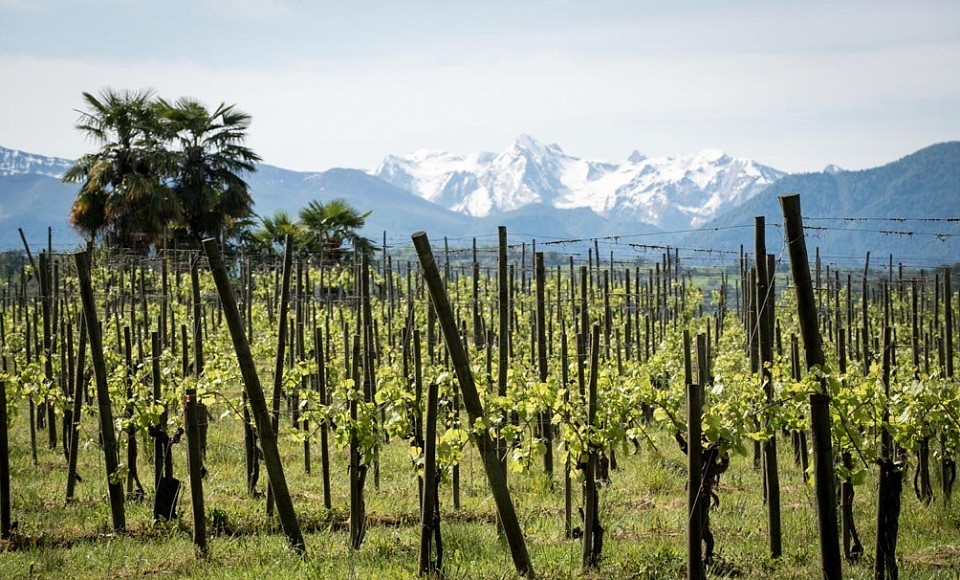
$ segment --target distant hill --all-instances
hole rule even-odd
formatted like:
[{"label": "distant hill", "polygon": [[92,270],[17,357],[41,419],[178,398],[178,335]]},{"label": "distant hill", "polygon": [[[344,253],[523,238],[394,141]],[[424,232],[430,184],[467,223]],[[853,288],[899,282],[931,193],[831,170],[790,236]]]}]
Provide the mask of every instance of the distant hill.
[{"label": "distant hill", "polygon": [[[752,254],[754,216],[764,215],[768,224],[779,224],[783,221],[778,197],[787,193],[800,193],[805,226],[808,230],[808,248],[820,247],[822,254],[849,262],[856,258],[862,259],[869,250],[876,261],[886,261],[889,254],[893,254],[895,261],[916,265],[958,262],[960,258],[960,142],[947,142],[925,148],[884,166],[860,171],[844,171],[834,167],[825,172],[788,175],[732,210],[709,222],[677,244],[736,251],[742,243]],[[782,228],[767,226],[767,247],[770,254],[783,251]]]},{"label": "distant hill", "polygon": [[73,185],[64,185],[58,178],[40,174],[15,174],[11,175],[0,175],[0,250],[23,248],[17,228],[22,228],[30,244],[37,244],[46,247],[48,227],[52,228],[54,241],[57,250],[65,250],[79,242],[68,220],[69,210],[76,195],[77,187]]},{"label": "distant hill", "polygon": [[255,198],[254,210],[258,215],[270,216],[278,209],[287,210],[293,218],[301,208],[314,199],[325,202],[335,198],[343,198],[360,211],[371,211],[364,232],[376,240],[384,230],[393,235],[403,233],[407,235],[420,229],[433,229],[445,235],[460,235],[474,221],[467,216],[447,210],[358,170],[337,168],[317,173],[296,172],[261,164],[257,172],[246,177]]}]

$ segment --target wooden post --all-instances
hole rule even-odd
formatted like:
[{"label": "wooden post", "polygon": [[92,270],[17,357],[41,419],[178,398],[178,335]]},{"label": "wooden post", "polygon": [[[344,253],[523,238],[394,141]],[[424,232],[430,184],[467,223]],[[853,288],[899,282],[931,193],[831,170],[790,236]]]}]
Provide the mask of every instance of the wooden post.
[{"label": "wooden post", "polygon": [[687,579],[692,580],[700,580],[704,579],[702,544],[702,515],[701,502],[710,498],[701,498],[703,487],[702,457],[700,452],[702,432],[701,427],[702,405],[700,385],[687,382],[686,389],[687,433],[688,501],[687,560]]},{"label": "wooden post", "polygon": [[[498,226],[499,247],[498,254],[498,303],[499,325],[498,366],[497,392],[499,397],[506,397],[509,362],[510,323],[509,316],[509,285],[507,257],[507,230],[505,226]],[[506,478],[506,443],[501,437],[498,442],[502,468]],[[507,424],[506,412],[501,419],[501,424]]]},{"label": "wooden post", "polygon": [[[82,406],[84,398],[86,381],[84,377],[85,361],[88,338],[86,324],[81,320],[80,326],[79,349],[77,354],[76,367],[74,378],[72,410],[70,429],[70,447],[68,455],[68,469],[66,491],[66,502],[72,501],[76,482],[77,466],[79,443],[79,429],[82,413]],[[64,428],[68,428],[65,423]]]},{"label": "wooden post", "polygon": [[100,328],[97,317],[87,252],[79,252],[74,255],[76,263],[85,323],[90,340],[91,354],[95,374],[100,427],[103,446],[111,509],[113,527],[115,531],[123,531],[125,527],[124,494],[122,485],[118,478],[118,454],[109,389],[107,383],[107,374]]},{"label": "wooden post", "polygon": [[0,377],[0,539],[8,539],[12,531],[10,495],[10,477],[9,454],[7,422],[7,398],[5,382]]},{"label": "wooden post", "polygon": [[436,509],[436,446],[438,403],[438,393],[439,387],[436,381],[430,381],[427,390],[427,410],[424,441],[424,473],[422,489],[421,524],[421,531],[419,561],[419,574],[424,575],[431,573],[431,544],[434,531],[434,516]]},{"label": "wooden post", "polygon": [[954,351],[953,334],[954,328],[953,311],[953,294],[951,288],[951,281],[952,275],[950,267],[944,270],[944,288],[943,292],[944,300],[944,330],[946,373],[946,378],[952,378],[954,375]]},{"label": "wooden post", "polygon": [[[432,301],[436,310],[454,368],[456,372],[471,425],[483,419],[483,410],[463,343],[460,339],[456,324],[426,233],[417,231],[412,237]],[[486,431],[474,433],[474,441],[482,458],[486,474],[517,572],[525,577],[534,575],[524,538],[508,488],[495,443]]]},{"label": "wooden post", "polygon": [[[294,247],[291,234],[287,234],[285,238],[285,248],[283,258],[283,264],[280,299],[277,346],[275,362],[272,404],[272,431],[276,436],[279,432],[279,418],[281,402],[286,344],[287,340],[288,326],[287,322],[289,306],[290,284]],[[273,479],[268,478],[266,511],[268,516],[272,515],[274,506]]]},{"label": "wooden post", "polygon": [[895,466],[893,438],[889,428],[890,417],[889,402],[892,347],[890,326],[883,327],[882,374],[885,401],[881,416],[879,459],[879,474],[877,504],[876,535],[877,540],[874,564],[874,576],[877,580],[898,579],[895,548],[896,544],[900,503],[901,481],[902,475]]},{"label": "wooden post", "polygon": [[[774,318],[773,305],[775,293],[771,283],[773,276],[768,270],[768,259],[765,242],[765,216],[755,216],[756,297],[759,367],[762,387],[767,401],[767,410],[764,414],[764,423],[769,423],[773,399],[773,390],[771,368],[773,361]],[[780,558],[782,551],[779,478],[777,460],[776,434],[772,430],[768,433],[769,439],[763,443],[764,473],[768,512],[768,538],[771,558]]]},{"label": "wooden post", "polygon": [[[853,503],[855,492],[852,479],[848,477],[841,484],[840,494],[841,514],[841,531],[844,557],[851,562],[858,561],[863,552],[863,548],[860,542],[853,516]],[[847,371],[847,347],[846,342],[847,332],[844,328],[838,331],[838,369],[841,375],[845,375]],[[844,467],[848,469],[852,469],[852,455],[848,450],[841,453],[841,460]],[[795,366],[799,367],[799,356],[796,345],[796,337],[793,335],[793,347],[795,359]],[[848,388],[844,380],[841,388]]]},{"label": "wooden post", "polygon": [[[51,281],[51,267],[49,254],[42,251],[40,255],[40,270],[39,275],[41,290],[41,308],[43,324],[42,346],[44,355],[44,366],[45,378],[49,384],[53,384],[53,326],[54,322],[53,311],[54,307],[53,298],[53,291]],[[53,402],[45,396],[44,401],[48,434],[48,444],[50,449],[56,449],[56,415]]]},{"label": "wooden post", "polygon": [[[602,544],[602,529],[599,524],[598,503],[598,494],[596,484],[596,473],[599,449],[592,443],[588,442],[586,453],[586,463],[584,471],[583,499],[584,505],[584,521],[582,541],[582,568],[584,572],[597,569],[601,555],[599,548]],[[600,328],[599,324],[594,324],[591,337],[591,372],[589,381],[587,402],[588,406],[588,417],[587,424],[589,430],[595,427],[597,407],[597,394],[599,370],[599,356]]]},{"label": "wooden post", "polygon": [[[191,262],[191,278],[194,346],[194,366],[193,373],[198,379],[203,375],[205,367],[204,346],[203,336],[205,332],[199,278],[199,266],[200,256],[198,253]],[[197,403],[198,411],[198,437],[202,463],[206,453],[208,421],[206,405],[198,398]]]},{"label": "wooden post", "polygon": [[[293,397],[292,419],[294,428],[300,428],[303,433],[304,473],[309,475],[311,471],[310,431],[308,420],[301,417],[301,407],[304,412],[309,412],[309,398],[305,398],[301,404],[300,397],[306,395],[310,378],[304,374],[300,382],[300,391],[304,394],[298,393]],[[296,336],[295,340],[297,361],[302,364],[307,360],[306,356],[304,332],[304,308],[306,299],[304,286],[303,259],[298,259],[297,264],[297,283],[295,317]]]},{"label": "wooden post", "polygon": [[193,541],[197,548],[200,555],[205,558],[208,554],[202,477],[197,396],[196,389],[187,389],[183,397],[184,409],[184,419],[186,430],[188,453],[188,472],[190,480],[192,511],[194,523]]},{"label": "wooden post", "polygon": [[[572,491],[571,468],[571,459],[568,453],[564,465],[564,505],[565,537],[568,538],[572,537]],[[564,390],[564,403],[569,404],[569,383],[568,370],[569,360],[568,341],[566,331],[561,331],[561,386]]]},{"label": "wooden post", "polygon": [[363,487],[367,469],[367,465],[362,462],[357,431],[355,426],[358,418],[358,401],[362,396],[359,391],[360,387],[360,369],[361,345],[359,335],[354,335],[352,342],[351,376],[353,380],[355,393],[350,393],[348,403],[351,423],[349,441],[349,465],[350,507],[349,526],[351,546],[355,550],[360,548],[365,534],[365,508],[363,496]]},{"label": "wooden post", "polygon": [[[326,420],[320,419],[321,468],[324,502],[325,509],[332,509],[332,504],[330,486],[330,471],[328,441],[328,425]],[[319,404],[323,407],[329,406],[326,381],[326,359],[324,354],[322,330],[318,327],[314,329],[315,339],[315,356],[318,369]]]},{"label": "wooden post", "polygon": [[[944,326],[943,331],[944,336],[940,343],[942,367],[946,378],[951,380],[954,376],[953,311],[952,305],[953,299],[951,287],[952,272],[950,268],[945,268],[943,277]],[[941,433],[941,450],[943,454],[941,465],[943,499],[947,504],[951,500],[956,470],[955,453],[948,452],[945,442],[945,436]]]},{"label": "wooden post", "polygon": [[[129,498],[135,501],[143,500],[144,492],[138,474],[138,462],[137,429],[131,420],[127,428],[127,493]],[[129,326],[124,326],[125,383],[127,403],[124,412],[125,418],[129,420],[133,417],[134,406],[133,391],[133,378],[134,370],[132,356],[132,340]]]},{"label": "wooden post", "polygon": [[233,342],[244,385],[259,433],[269,480],[273,489],[281,526],[295,551],[303,555],[306,550],[303,537],[286,482],[277,445],[277,436],[271,425],[271,418],[247,339],[243,330],[243,324],[224,264],[216,240],[209,237],[203,241],[204,250],[209,260],[211,269]]},{"label": "wooden post", "polygon": [[[829,409],[830,394],[822,378],[819,393],[810,393],[811,411],[811,430],[815,461],[814,469],[822,572],[826,580],[840,580],[842,574],[837,521],[835,480]],[[822,369],[825,362],[817,319],[817,314],[802,223],[799,194],[791,194],[779,197],[784,215],[786,240],[790,255],[792,274],[796,288],[799,325],[804,344],[808,369]]]},{"label": "wooden post", "polygon": [[[425,446],[424,437],[423,394],[423,376],[421,342],[420,329],[413,329],[413,381],[415,396],[415,407],[413,425],[413,440],[422,452]],[[422,510],[423,504],[423,476],[418,476],[418,498]],[[412,329],[412,312],[411,310],[410,327]],[[405,337],[404,343],[409,343],[409,339]]]},{"label": "wooden post", "polygon": [[[155,429],[154,458],[155,491],[159,488],[161,478],[165,476],[165,466],[170,445],[167,430],[167,409],[163,401],[160,360],[161,354],[161,337],[159,332],[151,332],[151,365],[153,397],[154,404],[164,407],[159,415]],[[172,473],[166,476],[172,477]]]},{"label": "wooden post", "polygon": [[[543,252],[535,252],[536,299],[536,328],[537,332],[538,374],[540,382],[546,383],[548,377],[547,356],[546,318],[545,313],[545,279],[544,256]],[[553,478],[553,428],[551,420],[552,414],[552,408],[548,407],[540,414],[539,421],[540,432],[545,444],[545,450],[543,459],[544,471],[548,477]]]}]

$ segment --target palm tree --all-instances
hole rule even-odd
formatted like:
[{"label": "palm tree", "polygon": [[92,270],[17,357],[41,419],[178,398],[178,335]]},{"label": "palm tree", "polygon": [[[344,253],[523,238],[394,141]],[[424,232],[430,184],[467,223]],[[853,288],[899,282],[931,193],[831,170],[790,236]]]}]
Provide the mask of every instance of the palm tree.
[{"label": "palm tree", "polygon": [[178,215],[177,208],[163,182],[164,151],[159,136],[159,128],[152,104],[153,94],[152,90],[118,91],[107,88],[97,97],[89,93],[82,93],[88,109],[81,114],[76,127],[100,147],[97,151],[81,156],[61,179],[65,182],[83,183],[71,210],[71,221],[75,227],[92,239],[103,233],[112,240],[127,246],[144,248],[161,240],[166,223]]},{"label": "palm tree", "polygon": [[189,98],[180,98],[173,104],[162,99],[158,100],[156,106],[166,137],[174,143],[171,189],[181,209],[181,225],[189,236],[198,241],[207,236],[219,236],[238,220],[252,215],[253,198],[241,174],[254,172],[260,157],[244,144],[251,116],[232,105],[221,104],[211,112],[199,101]]},{"label": "palm tree", "polygon": [[300,223],[309,236],[309,246],[313,251],[322,253],[327,261],[342,262],[348,254],[342,247],[345,241],[350,241],[356,250],[370,257],[375,248],[370,240],[359,235],[359,231],[364,225],[371,212],[360,213],[343,199],[337,198],[324,204],[314,199],[298,213]]},{"label": "palm tree", "polygon": [[255,245],[261,250],[270,250],[271,252],[282,251],[286,235],[291,235],[299,247],[304,237],[304,232],[299,223],[291,219],[288,213],[283,210],[276,210],[273,216],[260,217],[261,227],[253,232],[252,237]]}]

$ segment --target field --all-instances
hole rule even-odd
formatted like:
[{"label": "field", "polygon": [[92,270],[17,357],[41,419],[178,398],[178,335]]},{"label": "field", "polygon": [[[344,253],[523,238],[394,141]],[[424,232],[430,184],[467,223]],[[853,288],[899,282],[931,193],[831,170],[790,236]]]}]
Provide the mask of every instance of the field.
[{"label": "field", "polygon": [[[441,254],[432,273],[453,305],[428,309],[431,271],[406,260],[328,264],[288,252],[286,264],[231,259],[224,272],[240,305],[233,311],[208,262],[197,251],[143,256],[98,251],[86,289],[83,264],[72,256],[47,255],[7,284],[0,314],[9,420],[10,507],[15,526],[0,543],[0,578],[251,577],[410,578],[422,571],[448,578],[514,578],[521,567],[511,555],[509,518],[499,525],[492,481],[505,479],[533,571],[544,578],[688,578],[687,536],[703,504],[691,511],[688,480],[705,490],[715,551],[705,568],[707,577],[814,578],[821,575],[815,466],[808,394],[829,393],[836,482],[855,490],[852,514],[864,551],[858,562],[843,562],[843,578],[873,578],[878,530],[895,541],[885,545],[903,578],[954,578],[960,575],[960,509],[939,473],[950,470],[960,436],[960,396],[953,373],[956,295],[949,272],[872,272],[865,281],[815,269],[826,363],[809,374],[801,353],[797,299],[783,265],[774,289],[751,290],[759,274],[742,263],[694,278],[670,251],[654,263],[544,263],[503,244],[482,268],[476,256],[456,263]],[[176,518],[154,521],[154,434],[174,435],[188,429],[170,449],[173,476],[183,482]],[[437,541],[422,555],[420,500],[432,492],[417,476],[437,470],[442,562],[437,570]],[[204,445],[202,489],[206,534],[196,535],[187,448]],[[76,472],[81,478],[67,502],[68,451],[62,427],[74,407],[74,393],[81,393]],[[720,479],[692,471],[681,445],[698,423]],[[103,377],[91,371],[100,354],[95,340],[81,365],[77,343],[84,314],[101,321]],[[265,400],[237,365],[233,314],[248,338]],[[261,461],[250,463],[251,430],[261,417],[278,421],[277,456],[261,429]],[[885,487],[887,524],[877,528],[878,470],[901,477],[902,490]],[[279,487],[268,516],[267,469],[279,457],[290,497]],[[182,396],[196,388],[205,435],[191,431]],[[695,423],[685,417],[685,384],[698,383],[704,406]],[[507,450],[499,470],[484,469],[483,450]],[[301,558],[286,508],[291,503],[306,550]],[[770,556],[773,520],[781,528],[782,553]],[[585,553],[580,531],[595,517],[587,533],[603,540]],[[453,328],[465,363],[443,346]],[[107,436],[119,442],[113,469],[104,453]],[[753,296],[767,296],[777,311],[756,307]],[[436,437],[429,440],[431,408],[438,414]],[[100,423],[108,399],[114,422]],[[771,439],[777,438],[778,464],[770,456]],[[321,458],[329,451],[328,485]],[[584,500],[596,486],[596,507]],[[249,466],[260,469],[251,489]],[[475,388],[462,383],[467,368]]]},{"label": "field", "polygon": [[[264,519],[264,500],[247,498],[243,477],[242,424],[228,417],[212,428],[205,493],[212,533],[209,559],[197,559],[190,535],[192,524],[189,508],[176,524],[154,525],[151,504],[128,504],[128,532],[112,533],[104,480],[96,453],[86,453],[80,472],[86,476],[75,503],[63,506],[63,462],[61,454],[44,450],[39,467],[31,466],[28,433],[20,429],[12,442],[15,517],[20,521],[19,537],[0,555],[0,578],[75,578],[201,577],[220,578],[415,578],[419,533],[416,485],[405,442],[392,442],[383,453],[381,488],[367,490],[369,527],[362,549],[350,550],[346,523],[349,498],[344,453],[333,457],[332,480],[334,511],[323,510],[320,476],[304,474],[295,444],[287,445],[285,458],[294,498],[306,535],[308,557],[302,560],[289,550],[277,524]],[[622,458],[621,465],[601,493],[601,516],[607,535],[601,569],[587,578],[684,578],[685,459],[669,437],[657,437],[662,456],[650,450]],[[720,560],[711,577],[808,579],[820,576],[812,491],[791,462],[782,472],[785,553],[777,562],[767,557],[766,512],[760,497],[760,479],[749,458],[738,457],[721,483],[721,503],[712,516]],[[476,455],[468,450],[464,459],[462,510],[452,510],[449,485],[441,488],[445,569],[449,578],[515,578],[508,551],[497,535],[489,493]],[[579,541],[564,537],[562,484],[551,486],[541,474],[519,475],[511,484],[538,575],[549,578],[579,578],[581,551]],[[905,494],[899,546],[902,578],[955,578],[960,568],[960,512],[955,501],[947,507],[940,501],[925,507]],[[856,500],[863,542],[869,551],[874,542],[875,482],[863,484]],[[863,563],[845,566],[845,578],[873,578],[872,554]],[[185,464],[182,451],[176,459],[178,467]],[[213,518],[224,519],[219,532]]]}]

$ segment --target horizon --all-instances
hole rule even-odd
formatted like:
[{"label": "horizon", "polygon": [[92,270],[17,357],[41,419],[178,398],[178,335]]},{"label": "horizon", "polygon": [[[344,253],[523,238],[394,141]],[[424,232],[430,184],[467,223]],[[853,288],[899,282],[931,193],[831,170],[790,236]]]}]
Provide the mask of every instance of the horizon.
[{"label": "horizon", "polygon": [[449,5],[434,1],[400,3],[384,0],[355,7],[326,2],[306,5],[284,0],[244,0],[233,4],[173,2],[154,15],[148,3],[99,0],[81,6],[57,0],[0,0],[0,73],[7,79],[0,91],[6,106],[0,114],[0,137],[9,148],[73,159],[93,147],[74,129],[82,91],[152,87],[163,97],[195,96],[210,105],[233,103],[253,116],[248,143],[268,164],[298,171],[320,171],[334,167],[373,168],[387,155],[430,149],[464,153],[501,150],[523,132],[581,158],[623,161],[634,149],[652,157],[677,156],[713,148],[791,173],[817,171],[833,163],[851,171],[881,165],[929,145],[960,139],[960,34],[960,4],[942,1],[814,3],[740,1],[718,5],[613,1],[600,5],[554,0]]}]

